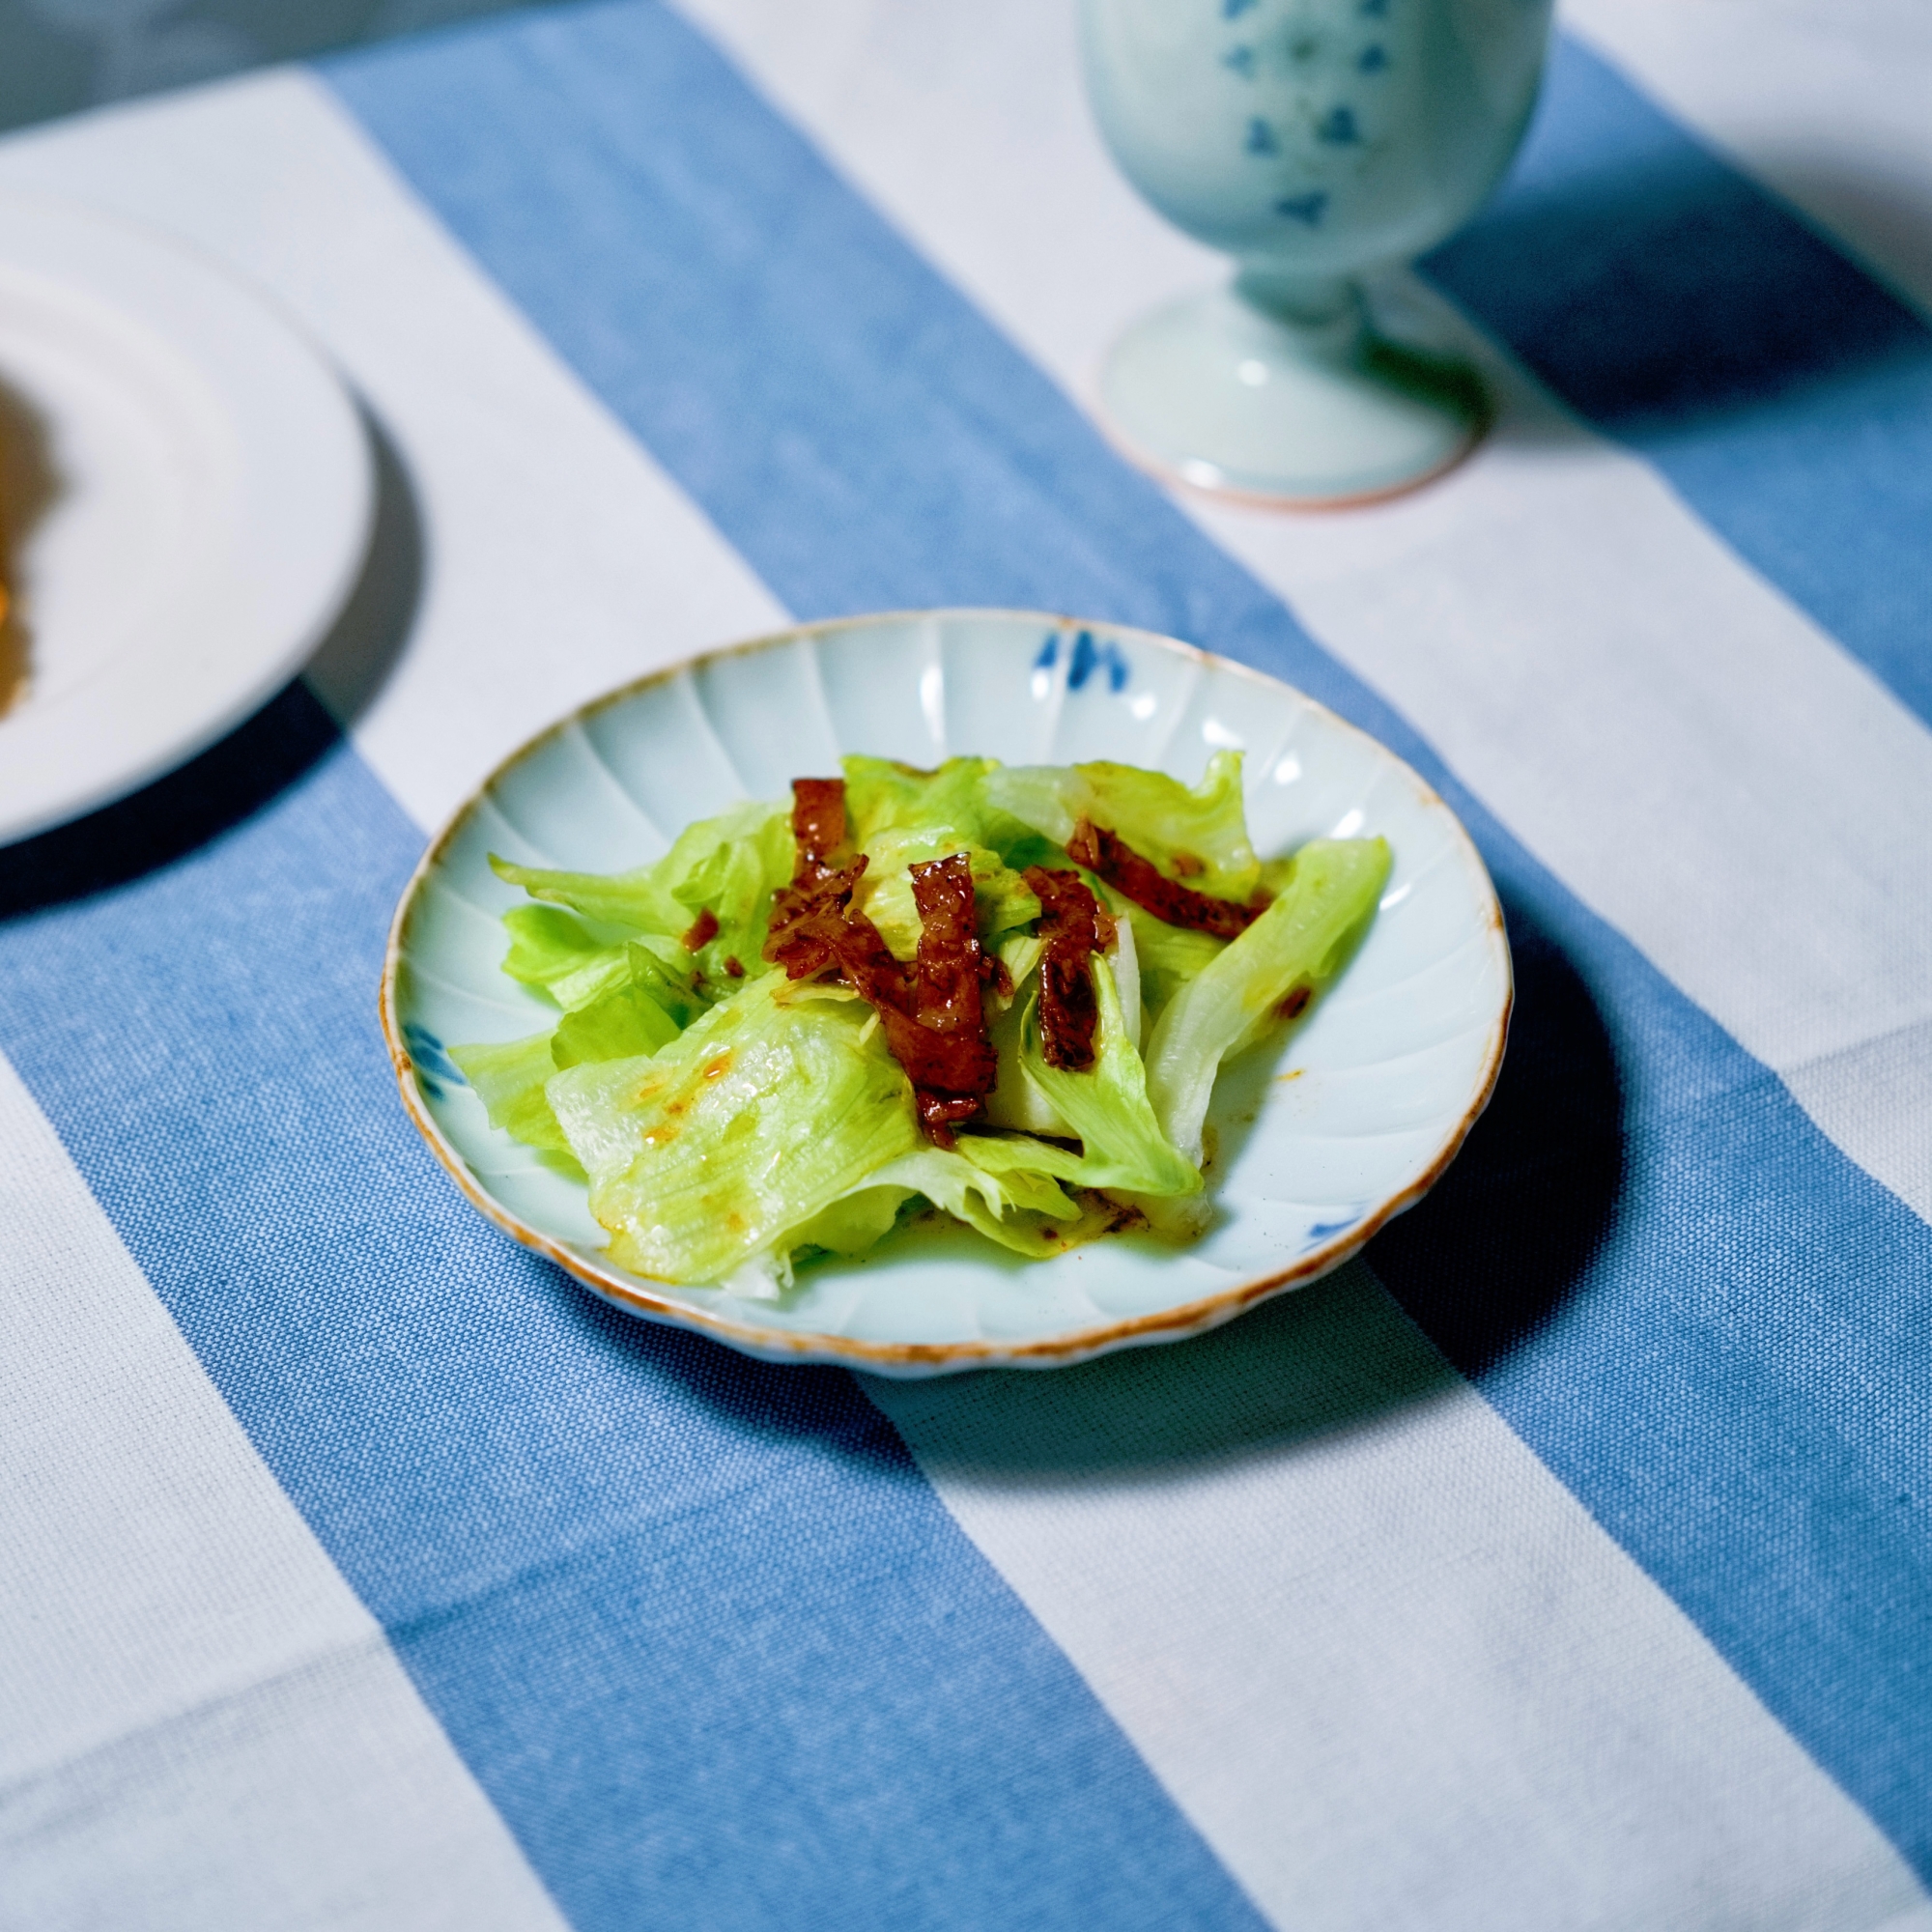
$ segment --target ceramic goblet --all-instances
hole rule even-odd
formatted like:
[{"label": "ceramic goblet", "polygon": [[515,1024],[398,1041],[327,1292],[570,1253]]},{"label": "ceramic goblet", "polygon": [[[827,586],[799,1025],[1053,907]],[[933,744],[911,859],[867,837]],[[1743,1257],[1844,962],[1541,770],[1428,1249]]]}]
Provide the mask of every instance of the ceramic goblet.
[{"label": "ceramic goblet", "polygon": [[1099,399],[1114,433],[1142,463],[1208,490],[1287,505],[1335,505],[1391,495],[1440,473],[1475,443],[1489,415],[1482,384],[1469,365],[1388,340],[1372,326],[1359,276],[1409,261],[1462,226],[1492,188],[1518,147],[1537,95],[1551,0],[1081,0],[1086,84],[1105,141],[1131,184],[1168,220],[1237,263],[1229,287],[1186,298],[1135,321],[1107,355]]}]

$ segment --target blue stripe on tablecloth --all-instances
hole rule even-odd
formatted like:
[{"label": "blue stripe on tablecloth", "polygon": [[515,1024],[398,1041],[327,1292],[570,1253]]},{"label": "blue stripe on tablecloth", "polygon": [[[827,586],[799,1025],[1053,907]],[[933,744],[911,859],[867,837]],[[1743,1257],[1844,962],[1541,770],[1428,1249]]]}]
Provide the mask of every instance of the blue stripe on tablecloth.
[{"label": "blue stripe on tablecloth", "polygon": [[1552,54],[1544,102],[1506,189],[1477,222],[1429,259],[1428,272],[1580,412],[1643,454],[1713,529],[1876,673],[1924,721],[1932,716],[1932,329],[1776,201],[1714,158],[1588,50],[1560,41]]},{"label": "blue stripe on tablecloth", "polygon": [[[1048,1638],[952,1522],[890,1429],[844,1372],[769,1368],[616,1314],[480,1222],[437,1169],[398,1107],[373,1010],[387,919],[423,840],[298,686],[223,747],[128,806],[0,858],[0,909],[93,884],[98,894],[0,924],[0,1041],[265,1460],[388,1634],[402,1662],[572,1921],[582,1927],[1260,1927],[1252,1909]],[[202,848],[118,887],[168,835]]]},{"label": "blue stripe on tablecloth", "polygon": [[1925,1426],[1932,1370],[1932,1232],[1826,1141],[1778,1082],[1554,881],[1450,779],[1413,731],[1307,639],[1286,610],[1105,449],[1074,410],[754,97],[700,37],[658,7],[629,4],[543,15],[333,65],[333,82],[420,193],[789,606],[802,614],[966,601],[1073,609],[1176,632],[1288,676],[1396,745],[1447,789],[1482,842],[1509,907],[1520,979],[1518,1035],[1496,1103],[1448,1183],[1373,1251],[1383,1276],[1529,1443],[1681,1605],[1804,1745],[1932,1876],[1932,1539],[1923,1511]]}]

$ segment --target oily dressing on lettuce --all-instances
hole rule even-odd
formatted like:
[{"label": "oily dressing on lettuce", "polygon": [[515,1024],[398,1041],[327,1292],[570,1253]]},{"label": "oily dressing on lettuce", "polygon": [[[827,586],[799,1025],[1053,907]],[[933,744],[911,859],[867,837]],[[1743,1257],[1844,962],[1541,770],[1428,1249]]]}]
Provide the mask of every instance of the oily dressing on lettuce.
[{"label": "oily dressing on lettuce", "polygon": [[1264,867],[1245,828],[1238,753],[1221,752],[1196,786],[1131,766],[1015,767],[961,756],[929,773],[873,757],[846,757],[840,778],[800,778],[789,804],[743,804],[687,827],[661,860],[623,874],[588,874],[490,863],[529,896],[507,914],[504,972],[558,1009],[545,1032],[450,1051],[497,1126],[582,1182],[614,1264],[646,1278],[762,1296],[784,1292],[799,1260],[863,1253],[911,1213],[942,1211],[1016,1256],[1040,1260],[1125,1225],[1178,1232],[1202,1225],[1206,1115],[1220,1065],[1305,1011],[1346,966],[1375,914],[1392,861],[1383,839],[1315,840]]}]

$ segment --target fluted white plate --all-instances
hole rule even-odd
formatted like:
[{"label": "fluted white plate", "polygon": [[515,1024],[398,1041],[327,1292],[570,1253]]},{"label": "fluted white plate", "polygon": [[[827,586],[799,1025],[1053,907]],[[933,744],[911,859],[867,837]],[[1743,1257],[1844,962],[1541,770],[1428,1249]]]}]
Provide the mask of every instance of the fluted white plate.
[{"label": "fluted white plate", "polygon": [[[1493,887],[1467,835],[1443,802],[1392,753],[1291,687],[1165,637],[1023,611],[947,611],[834,620],[718,652],[616,692],[563,720],[505,761],[432,846],[398,906],[382,988],[383,1021],[409,1113],[466,1195],[497,1223],[628,1311],[696,1328],[766,1360],[837,1362],[907,1377],[993,1365],[1057,1367],[1114,1348],[1192,1336],[1338,1265],[1440,1177],[1488,1099],[1501,1061],[1511,1000],[1511,964]],[[1214,1224],[1185,1249],[1144,1236],[1110,1236],[1045,1262],[1024,1263],[965,1229],[904,1228],[859,1261],[814,1263],[778,1304],[639,1278],[611,1264],[581,1188],[497,1131],[446,1055],[448,1044],[519,1037],[554,1022],[556,1010],[501,976],[501,912],[521,898],[488,868],[491,851],[528,865],[612,871],[649,861],[689,822],[743,798],[784,799],[795,776],[835,774],[841,753],[859,752],[927,765],[966,753],[1016,762],[1134,761],[1193,781],[1218,748],[1245,750],[1248,816],[1258,851],[1282,855],[1314,836],[1385,835],[1395,866],[1370,935],[1343,977],[1304,1022],[1224,1069],[1212,1107]]]},{"label": "fluted white plate", "polygon": [[0,844],[24,838],[121,797],[202,751],[270,697],[314,651],[349,595],[365,552],[375,496],[371,451],[353,404],[324,356],[270,300],[189,249],[130,223],[56,200],[0,196],[0,476],[10,484],[18,553],[11,559],[28,638],[30,684],[0,724]]}]

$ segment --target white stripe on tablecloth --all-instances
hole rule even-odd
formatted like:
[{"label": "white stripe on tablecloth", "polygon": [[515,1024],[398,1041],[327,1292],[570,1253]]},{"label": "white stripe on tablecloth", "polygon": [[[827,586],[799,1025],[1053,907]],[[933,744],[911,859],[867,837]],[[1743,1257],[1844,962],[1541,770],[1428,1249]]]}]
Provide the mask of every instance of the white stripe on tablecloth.
[{"label": "white stripe on tablecloth", "polygon": [[[1267,1447],[1227,1462],[1191,1454],[1169,1401],[1144,1445],[1117,1445],[1106,1469],[1082,1464],[1075,1426],[1065,1462],[1012,1476],[998,1467],[1004,1404],[1078,1406],[1085,1388],[1151,1372],[1139,1356],[1051,1378],[983,1379],[973,1418],[946,1422],[956,1403],[909,1386],[879,1390],[946,1500],[1101,1695],[1218,1852],[1282,1923],[1375,1923],[1421,1885],[1472,1924],[1660,1923],[1674,1907],[1698,1923],[1932,1922],[1900,1861],[1682,1618],[1359,1270],[1158,1367],[1210,1378],[1216,1406],[1241,1384]],[[767,594],[441,236],[327,97],[290,76],[269,76],[52,132],[0,156],[0,179],[49,180],[188,234],[295,304],[378,405],[421,493],[434,556],[432,595],[397,672],[355,732],[383,780],[428,824],[506,742],[595,685],[637,668],[611,643],[670,610],[687,630],[663,655],[765,622]],[[545,635],[600,640],[586,655],[532,654],[501,626],[471,636],[457,613],[529,610],[527,582],[542,585]],[[624,490],[629,546],[579,542],[592,489]],[[1016,128],[1052,103],[1002,58],[988,95]],[[512,452],[544,485],[516,516],[498,514],[490,494],[524,489],[522,469],[477,479],[476,451]],[[1320,1389],[1295,1393],[1322,1321],[1339,1340]],[[484,706],[468,684],[507,677],[515,699]],[[979,36],[962,25],[952,52],[971,76]],[[895,12],[881,34],[924,31]],[[1518,1892],[1522,1874],[1542,1875],[1548,1893]],[[1333,1389],[1358,1379],[1339,1417]]]},{"label": "white stripe on tablecloth", "polygon": [[1411,1923],[1494,1932],[1589,1926],[1929,1927],[1932,1909],[1892,1849],[1712,1653],[1696,1631],[1409,1323],[1361,1263],[1157,1363],[1135,1351],[1052,1378],[978,1376],[969,1387],[867,1381],[957,1517],[1083,1672],[1171,1791],[1275,1923],[1302,1932]]},{"label": "white stripe on tablecloth", "polygon": [[[1932,72],[1932,11],[1913,0],[1790,0],[1773,9],[1751,0],[1565,0],[1564,17],[1665,105],[1750,175],[1798,208],[1880,280],[1932,321],[1932,117],[1927,114],[1927,75]],[[1860,1120],[1861,1141],[1849,1149],[1874,1173],[1906,1177],[1900,1191],[1924,1213],[1932,1185],[1932,1024],[1921,1019],[1785,1071],[1795,1094],[1820,1122]]]},{"label": "white stripe on tablecloth", "polygon": [[[1321,641],[1405,712],[1529,849],[1787,1084],[1824,1132],[1922,1215],[1932,1219],[1932,1143],[1909,1125],[1932,1107],[1932,897],[1921,890],[1925,826],[1932,823],[1932,734],[1785,599],[1739,561],[1645,465],[1582,427],[1439,301],[1408,282],[1394,292],[1405,306],[1483,355],[1504,398],[1505,420],[1475,460],[1427,493],[1344,517],[1286,518],[1177,499],[1225,547],[1289,600]],[[1124,317],[1223,267],[1158,220],[1113,172],[1081,105],[1070,11],[1004,0],[972,10],[829,0],[806,16],[779,0],[683,0],[692,14],[957,283],[1075,394]]]},{"label": "white stripe on tablecloth", "polygon": [[[275,295],[328,348],[391,437],[422,516],[421,594],[404,656],[391,667],[370,662],[371,639],[359,636],[311,668],[309,680],[416,822],[436,828],[500,757],[572,704],[710,645],[781,625],[784,613],[709,525],[469,260],[319,85],[299,71],[280,71],[152,104],[116,108],[0,143],[0,183],[86,199],[196,242]],[[395,551],[414,545],[392,484],[385,509]]]},{"label": "white stripe on tablecloth", "polygon": [[1842,242],[1864,266],[1932,319],[1932,116],[1927,113],[1928,74],[1932,74],[1932,10],[1914,0],[1565,0],[1563,15],[1652,96]]},{"label": "white stripe on tablecloth", "polygon": [[547,1894],[359,1604],[242,1434],[11,1066],[0,1059],[0,1923],[41,1932],[138,1920],[143,1927],[412,1928],[560,1928]]}]

